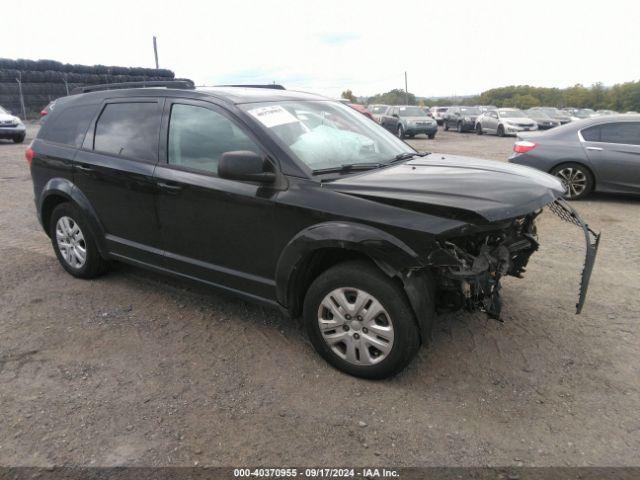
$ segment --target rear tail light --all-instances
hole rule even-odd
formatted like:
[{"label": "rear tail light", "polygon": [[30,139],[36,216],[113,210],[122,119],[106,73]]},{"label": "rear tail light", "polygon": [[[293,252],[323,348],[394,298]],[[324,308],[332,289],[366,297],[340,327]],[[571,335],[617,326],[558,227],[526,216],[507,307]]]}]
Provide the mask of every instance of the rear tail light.
[{"label": "rear tail light", "polygon": [[45,109],[43,109],[42,111],[41,109],[40,116],[42,117],[46,116],[48,113],[49,112]]},{"label": "rear tail light", "polygon": [[31,166],[32,161],[34,157],[34,152],[32,148],[30,147],[28,147],[25,152],[25,158],[30,167]]},{"label": "rear tail light", "polygon": [[517,153],[525,153],[529,152],[535,148],[536,148],[537,144],[533,142],[524,140],[522,141],[516,141],[513,147],[513,151]]}]

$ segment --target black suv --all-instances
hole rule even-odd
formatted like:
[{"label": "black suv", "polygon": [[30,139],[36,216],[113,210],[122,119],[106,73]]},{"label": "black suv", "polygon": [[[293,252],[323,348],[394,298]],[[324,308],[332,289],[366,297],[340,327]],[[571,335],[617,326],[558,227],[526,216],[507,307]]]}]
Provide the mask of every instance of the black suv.
[{"label": "black suv", "polygon": [[[402,370],[428,337],[437,312],[462,308],[483,310],[496,318],[500,312],[500,278],[505,275],[520,276],[530,256],[537,248],[535,220],[544,205],[575,215],[562,201],[563,187],[557,178],[527,167],[446,155],[419,153],[375,123],[341,103],[311,94],[261,88],[218,87],[209,89],[161,88],[134,88],[83,93],[59,99],[26,154],[31,170],[38,216],[64,270],[77,277],[91,278],[105,271],[109,261],[120,261],[201,282],[281,309],[292,317],[302,314],[313,346],[331,364],[352,375],[380,379]],[[592,257],[587,266],[580,306],[584,298]]]},{"label": "black suv", "polygon": [[447,111],[443,115],[443,121],[444,129],[447,130],[454,128],[460,133],[470,131],[474,131],[477,117],[482,113],[478,107],[456,106],[454,107],[449,107]]}]

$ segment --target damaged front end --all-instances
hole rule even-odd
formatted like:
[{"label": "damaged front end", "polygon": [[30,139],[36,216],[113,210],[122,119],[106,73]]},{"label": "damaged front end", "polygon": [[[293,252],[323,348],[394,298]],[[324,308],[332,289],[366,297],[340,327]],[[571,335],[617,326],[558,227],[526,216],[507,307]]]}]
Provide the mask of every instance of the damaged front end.
[{"label": "damaged front end", "polygon": [[[499,230],[494,229],[438,242],[439,248],[431,252],[428,258],[429,264],[437,270],[440,304],[439,311],[455,310],[463,308],[471,311],[476,310],[485,312],[492,318],[500,319],[501,308],[500,281],[503,276],[508,275],[521,278],[531,255],[539,248],[536,226],[536,218],[544,211],[540,209],[527,215],[519,217],[500,226]],[[584,232],[586,240],[586,256],[581,281],[579,298],[576,308],[576,313],[580,313],[584,304],[589,281],[594,264],[600,236],[588,227],[574,209],[562,199],[556,199],[548,205],[549,209],[563,220],[579,226]]]}]

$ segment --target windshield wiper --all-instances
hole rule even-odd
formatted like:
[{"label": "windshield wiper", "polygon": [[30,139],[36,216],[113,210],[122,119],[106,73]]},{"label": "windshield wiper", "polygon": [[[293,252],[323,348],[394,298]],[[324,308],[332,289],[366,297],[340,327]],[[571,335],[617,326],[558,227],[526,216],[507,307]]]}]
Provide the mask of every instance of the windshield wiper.
[{"label": "windshield wiper", "polygon": [[345,172],[361,170],[368,170],[372,169],[379,168],[386,164],[371,162],[366,163],[362,162],[363,163],[357,163],[345,164],[338,166],[320,169],[313,170],[312,174],[315,175],[338,172]]},{"label": "windshield wiper", "polygon": [[423,157],[431,154],[429,153],[431,152],[404,152],[395,156],[389,163],[394,163],[400,161],[408,160],[415,157]]}]

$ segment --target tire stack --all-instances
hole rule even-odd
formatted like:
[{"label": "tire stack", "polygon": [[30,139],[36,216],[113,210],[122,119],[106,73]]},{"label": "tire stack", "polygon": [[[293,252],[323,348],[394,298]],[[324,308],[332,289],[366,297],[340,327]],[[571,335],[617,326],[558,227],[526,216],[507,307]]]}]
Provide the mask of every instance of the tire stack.
[{"label": "tire stack", "polygon": [[12,111],[14,115],[22,117],[22,110],[17,79],[21,80],[27,118],[39,118],[39,112],[51,101],[65,95],[76,87],[90,85],[112,83],[158,80],[160,81],[174,80],[174,73],[166,69],[134,68],[112,66],[96,65],[92,66],[65,64],[51,60],[28,60],[22,59],[14,60],[0,58],[0,106]]}]

